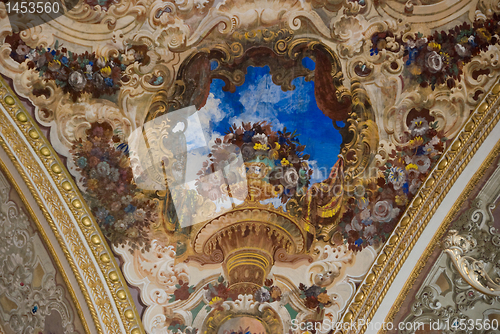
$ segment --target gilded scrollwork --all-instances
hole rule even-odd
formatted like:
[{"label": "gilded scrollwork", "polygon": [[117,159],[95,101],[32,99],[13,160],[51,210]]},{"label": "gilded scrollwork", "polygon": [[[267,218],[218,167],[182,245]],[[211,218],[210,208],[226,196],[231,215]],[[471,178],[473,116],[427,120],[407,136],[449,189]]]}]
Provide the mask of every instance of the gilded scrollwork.
[{"label": "gilded scrollwork", "polygon": [[[37,122],[50,128],[52,146],[63,156],[70,158],[69,148],[83,136],[90,123],[108,123],[124,142],[134,130],[143,131],[145,123],[190,106],[202,107],[206,100],[202,93],[213,79],[224,79],[228,90],[244,85],[246,69],[250,66],[269,65],[273,82],[286,90],[294,90],[293,80],[300,76],[314,81],[318,87],[325,87],[321,74],[300,64],[308,56],[318,64],[330,64],[324,71],[334,88],[328,94],[326,115],[331,118],[343,137],[340,167],[331,175],[345,184],[344,191],[352,193],[363,186],[371,196],[377,193],[378,168],[389,162],[394,151],[410,145],[413,116],[422,114],[437,121],[437,129],[448,139],[460,136],[472,110],[476,108],[498,74],[498,49],[493,45],[463,66],[463,77],[453,89],[445,85],[423,88],[408,80],[404,74],[408,45],[419,30],[429,36],[432,28],[450,26],[461,15],[472,21],[490,18],[499,11],[495,1],[483,0],[477,4],[464,0],[451,6],[443,1],[405,1],[335,0],[304,2],[295,1],[210,1],[122,1],[107,8],[81,3],[67,16],[47,25],[28,29],[20,35],[26,45],[55,48],[57,41],[71,45],[73,52],[94,52],[98,58],[122,57],[128,59],[122,71],[119,92],[101,99],[92,99],[85,95],[74,101],[53,81],[42,78],[25,64],[12,61],[8,42],[0,46],[0,66],[11,79],[18,94],[34,103]],[[162,313],[173,284],[181,282],[198,284],[180,260],[181,247],[168,246],[165,240],[155,240],[152,249],[144,253],[115,248],[125,259],[125,276],[132,285],[141,286],[141,296],[148,308],[143,319],[150,331],[164,329],[177,318]],[[315,237],[322,239],[324,258],[308,264],[310,271],[309,283],[329,286],[344,276],[342,272],[355,258],[352,250],[338,250],[345,255],[340,262],[331,258],[339,238],[334,232],[337,204],[348,205],[346,197],[310,204],[332,221],[315,224]],[[161,146],[161,141],[175,139],[180,152],[163,152],[153,156],[153,160],[164,163],[145,170],[161,185],[148,193],[158,203],[159,211],[166,214],[171,198],[166,189],[166,182],[183,182],[182,170],[187,166],[182,150],[184,134],[174,134],[173,124],[162,127],[162,131],[150,131],[151,144]],[[365,217],[365,223],[374,217],[382,221],[404,212],[382,198],[376,200],[372,217]],[[215,204],[196,198],[203,210],[196,211],[196,224],[214,218]],[[354,284],[349,284],[350,295],[340,296],[328,317],[337,320],[356,290]],[[302,309],[301,300],[293,294],[289,297],[301,320],[312,316],[310,310]],[[274,258],[284,263],[302,263],[307,257],[291,259],[289,254],[281,248]],[[170,310],[189,325],[195,322],[177,305]],[[2,39],[11,33],[1,10],[0,35]],[[212,249],[210,263],[220,263],[223,259],[220,249]],[[428,188],[423,179],[408,185],[414,195],[420,187]],[[356,306],[346,313],[357,317],[357,306],[364,301],[362,295],[351,302]],[[264,61],[257,60],[255,51],[260,48],[269,57]],[[166,223],[153,227],[171,232],[176,229]],[[317,185],[329,189],[338,184],[330,180]],[[352,231],[362,225],[353,219],[347,223]],[[191,110],[175,122],[186,124]],[[399,230],[391,240],[390,247],[402,236]],[[111,332],[117,323],[106,320],[106,326]],[[484,111],[496,101],[490,94]],[[89,29],[95,29],[97,38],[86,36]],[[107,305],[98,312],[111,312],[114,306]],[[415,208],[424,200],[420,195],[415,198]],[[409,198],[402,196],[397,199],[406,206]],[[21,19],[16,23],[20,29],[28,24]],[[144,59],[138,62],[134,54],[140,51]],[[74,162],[68,158],[68,166],[74,173]],[[448,16],[437,13],[442,9],[453,14]],[[304,237],[293,240],[302,247]],[[74,32],[71,36],[66,31],[74,24]],[[430,65],[438,65],[439,59],[434,57]],[[196,306],[194,299],[189,301],[191,310]],[[430,170],[426,158],[422,168]],[[362,286],[371,288],[374,279]],[[360,204],[359,208],[367,215],[366,207]],[[230,235],[225,229],[218,237]],[[296,207],[297,212],[305,213],[306,209]],[[342,129],[335,121],[345,121]],[[385,289],[378,284],[376,294]],[[77,266],[89,265],[83,259]],[[180,191],[176,196],[182,197],[186,192]],[[210,275],[219,274],[214,267]],[[377,271],[375,277],[386,278]],[[456,10],[459,6],[470,12]],[[379,265],[388,263],[384,257]],[[45,94],[33,94],[34,89]]]}]

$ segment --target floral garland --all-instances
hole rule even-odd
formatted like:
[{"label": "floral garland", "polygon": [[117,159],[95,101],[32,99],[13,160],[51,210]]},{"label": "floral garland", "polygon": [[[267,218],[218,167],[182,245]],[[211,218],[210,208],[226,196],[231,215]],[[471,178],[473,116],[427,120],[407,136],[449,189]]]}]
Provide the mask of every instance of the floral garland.
[{"label": "floral garland", "polygon": [[233,301],[238,299],[238,293],[229,289],[228,284],[225,280],[223,276],[220,276],[215,284],[210,283],[203,288],[206,290],[206,297],[209,303],[206,307],[207,312],[213,309],[223,311],[222,303],[225,301]]},{"label": "floral garland", "polygon": [[299,286],[300,294],[300,298],[304,300],[304,304],[307,308],[311,309],[315,309],[318,314],[326,307],[330,306],[332,303],[331,299],[326,290],[326,288],[318,286],[314,284],[310,287],[308,287],[301,283]]},{"label": "floral garland", "polygon": [[[206,307],[207,312],[213,309],[218,310],[222,310],[222,303],[225,301],[233,301],[238,299],[238,293],[231,290],[228,285],[223,276],[220,276],[215,284],[209,283],[204,288],[206,291],[206,297],[209,303]],[[254,300],[260,303],[280,301],[282,296],[282,292],[280,288],[273,285],[273,279],[266,279],[264,286],[254,292]],[[172,295],[170,295],[169,303],[181,300],[187,300],[195,290],[195,286],[191,286],[181,281],[175,285],[176,289]]]},{"label": "floral garland", "polygon": [[82,176],[80,180],[83,184],[87,202],[105,237],[116,246],[127,243],[131,248],[132,253],[136,248],[147,252],[150,247],[148,234],[150,224],[157,220],[156,203],[142,196],[136,196],[137,190],[133,180],[133,173],[130,167],[127,153],[123,152],[119,137],[113,133],[111,126],[106,123],[92,123],[90,128],[87,132],[87,138],[76,143],[71,151],[74,157],[74,161],[78,170]]},{"label": "floral garland", "polygon": [[[6,43],[11,44],[11,58],[20,64],[28,60],[28,68],[38,70],[40,77],[47,81],[53,80],[65,93],[69,93],[75,102],[83,93],[90,93],[95,99],[103,95],[114,95],[120,88],[120,82],[123,78],[122,73],[131,62],[138,61],[147,61],[146,50],[142,47],[136,46],[127,51],[127,56],[121,55],[108,59],[101,57],[97,57],[95,53],[76,54],[63,47],[56,41],[54,48],[46,48],[40,47],[32,48],[25,43],[18,33],[6,38]],[[50,94],[50,92],[34,89],[34,96]]]},{"label": "floral garland", "polygon": [[255,291],[254,295],[254,299],[256,302],[263,303],[267,302],[270,303],[277,301],[281,301],[282,296],[282,292],[280,288],[277,286],[273,285],[273,280],[271,279],[266,279],[263,287]]},{"label": "floral garland", "polygon": [[371,39],[372,47],[370,51],[370,55],[376,55],[383,49],[397,53],[403,46],[405,65],[403,74],[423,87],[429,86],[434,90],[436,86],[446,84],[450,89],[456,86],[456,80],[460,81],[464,66],[471,61],[473,57],[486,50],[491,46],[499,43],[500,27],[499,23],[500,15],[494,14],[491,18],[484,20],[475,20],[472,25],[467,23],[457,26],[447,32],[436,32],[432,35],[425,37],[419,32],[413,37],[403,41],[400,36],[395,36],[389,32],[383,32],[374,34]]},{"label": "floral garland", "polygon": [[195,292],[195,286],[193,285],[189,286],[187,282],[183,282],[182,280],[179,280],[178,284],[175,285],[176,290],[173,292],[175,293],[170,296],[169,303],[172,303],[176,301],[180,301],[189,299],[190,295]]},{"label": "floral garland", "polygon": [[[389,154],[390,159],[380,169],[381,175],[378,179],[377,190],[365,193],[363,197],[352,197],[347,205],[351,208],[343,217],[339,225],[340,230],[350,249],[356,252],[369,245],[375,245],[385,242],[390,235],[408,203],[412,200],[432,168],[436,164],[445,148],[445,143],[447,139],[443,137],[443,133],[437,131],[437,122],[430,122],[426,117],[415,117],[409,126],[410,134],[408,145],[404,147],[398,147]],[[342,242],[342,238],[338,238],[337,242]]]},{"label": "floral garland", "polygon": [[[306,161],[310,156],[304,153],[305,146],[301,145],[295,133],[287,132],[285,127],[282,131],[273,131],[270,124],[264,121],[257,123],[243,123],[239,128],[234,124],[222,140],[217,138],[211,152],[208,156],[209,160],[204,162],[203,169],[198,172],[199,178],[196,184],[198,192],[214,201],[224,198],[221,188],[224,180],[216,176],[215,171],[221,170],[232,162],[236,161],[240,152],[244,162],[257,161],[266,161],[271,164],[272,170],[268,176],[268,182],[275,186],[283,186],[284,190],[279,196],[283,203],[297,194],[305,194],[312,171]],[[232,184],[238,182],[238,176],[233,174],[228,177],[228,182]]]}]

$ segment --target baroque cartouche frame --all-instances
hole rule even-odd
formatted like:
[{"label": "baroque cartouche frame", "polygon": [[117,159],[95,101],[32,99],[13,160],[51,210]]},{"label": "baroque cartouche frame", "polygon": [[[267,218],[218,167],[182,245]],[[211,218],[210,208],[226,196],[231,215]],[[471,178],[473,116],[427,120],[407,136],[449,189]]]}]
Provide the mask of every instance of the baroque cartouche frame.
[{"label": "baroque cartouche frame", "polygon": [[[350,90],[344,86],[344,76],[340,59],[332,49],[316,38],[295,36],[291,29],[280,29],[276,31],[268,29],[246,31],[236,31],[222,43],[216,37],[200,45],[200,50],[189,55],[180,66],[176,80],[169,91],[160,90],[153,98],[144,122],[149,122],[173,111],[193,105],[200,109],[205,103],[206,97],[198,96],[204,94],[213,78],[222,79],[225,83],[224,90],[234,91],[235,87],[244,84],[247,66],[269,66],[273,82],[287,90],[293,90],[292,81],[298,77],[304,77],[309,81],[314,75],[313,70],[308,70],[300,64],[306,56],[315,59],[320,56],[328,66],[325,70],[330,74],[326,76],[331,82],[330,95],[332,95],[330,110],[336,110],[338,114],[345,114],[345,118],[336,118],[323,109],[324,114],[332,119],[333,125],[341,133],[343,140],[340,153],[344,162],[344,185],[346,193],[353,193],[358,185],[366,186],[372,181],[369,168],[375,157],[379,143],[379,131],[375,119],[375,114],[369,96],[361,83],[355,79],[350,80]],[[336,224],[325,224],[318,232],[317,236],[329,242]],[[209,61],[217,61],[217,68],[210,70]],[[176,160],[176,154],[165,168],[169,170]],[[345,121],[344,127],[338,127],[334,121]],[[186,119],[191,115],[177,116]]]},{"label": "baroque cartouche frame", "polygon": [[[142,333],[143,329],[139,316],[117,264],[86,204],[68,172],[33,119],[29,115],[19,100],[5,82],[1,80],[0,95],[2,107],[0,118],[0,143],[11,159],[37,201],[65,253],[82,290],[98,331],[104,333]],[[473,112],[409,206],[392,235],[386,243],[344,314],[344,322],[371,319],[394,278],[437,207],[486,137],[500,118],[499,102],[500,96],[500,83],[496,83]]]}]

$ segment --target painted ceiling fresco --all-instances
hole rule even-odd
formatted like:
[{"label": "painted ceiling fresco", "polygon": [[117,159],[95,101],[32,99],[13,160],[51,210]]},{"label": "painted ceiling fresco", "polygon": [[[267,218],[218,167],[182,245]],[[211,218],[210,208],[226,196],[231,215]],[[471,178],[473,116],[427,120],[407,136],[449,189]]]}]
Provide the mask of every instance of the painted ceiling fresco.
[{"label": "painted ceiling fresco", "polygon": [[[294,323],[340,323],[356,318],[367,290],[378,277],[378,266],[387,263],[388,248],[409,249],[413,246],[402,241],[412,208],[420,207],[426,191],[435,184],[431,172],[443,170],[449,165],[444,155],[466,146],[462,134],[471,132],[484,120],[478,116],[467,131],[470,114],[478,108],[483,116],[500,91],[496,82],[499,71],[500,6],[494,0],[426,1],[358,0],[175,1],[83,0],[63,16],[45,17],[46,23],[35,25],[22,15],[7,14],[7,7],[0,7],[0,71],[22,102],[27,114],[10,108],[19,122],[35,121],[39,127],[25,128],[33,140],[45,135],[46,157],[54,150],[60,160],[50,160],[52,173],[71,176],[53,183],[74,195],[68,196],[78,228],[94,244],[92,253],[110,285],[126,282],[134,295],[118,286],[111,300],[128,300],[136,304],[116,308],[121,319],[129,319],[122,329],[107,318],[108,308],[100,304],[94,319],[106,333],[287,333],[303,333]],[[120,265],[121,275],[104,266],[113,265],[107,245]],[[310,332],[327,333],[331,330],[320,328]]]}]

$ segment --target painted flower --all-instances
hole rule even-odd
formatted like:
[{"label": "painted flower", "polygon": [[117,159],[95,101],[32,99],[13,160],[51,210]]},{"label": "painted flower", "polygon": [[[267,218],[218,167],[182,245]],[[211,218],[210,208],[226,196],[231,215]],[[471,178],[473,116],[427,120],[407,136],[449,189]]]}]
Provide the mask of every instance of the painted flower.
[{"label": "painted flower", "polygon": [[99,73],[97,72],[93,74],[92,81],[97,89],[101,90],[105,88],[105,86],[104,77]]},{"label": "painted flower", "polygon": [[101,68],[100,72],[102,75],[102,76],[106,78],[110,76],[112,71],[110,66],[106,66],[106,67]]},{"label": "painted flower", "polygon": [[125,207],[124,211],[128,213],[133,213],[136,209],[136,207],[131,204],[128,204],[127,207]]},{"label": "painted flower", "polygon": [[423,153],[431,157],[439,153],[434,147],[434,145],[429,142],[429,143],[424,146],[423,149]]},{"label": "painted flower", "polygon": [[429,130],[429,126],[428,122],[425,118],[421,117],[412,120],[409,128],[413,136],[419,136],[423,135]]},{"label": "painted flower", "polygon": [[41,55],[41,57],[40,55],[36,61],[37,67],[40,68],[44,66],[46,64],[47,60],[46,56],[45,55]]},{"label": "painted flower", "polygon": [[411,48],[421,47],[422,46],[426,44],[428,40],[426,39],[428,38],[418,38],[417,40],[409,39],[407,41],[407,45]]},{"label": "painted flower", "polygon": [[419,172],[424,173],[426,173],[429,169],[431,165],[431,161],[429,157],[425,155],[418,155],[414,157],[413,156],[413,161],[416,166],[418,166],[418,168]]},{"label": "painted flower", "polygon": [[396,195],[395,198],[395,202],[398,206],[402,206],[406,205],[408,199],[407,199],[406,195]]},{"label": "painted flower", "polygon": [[104,177],[110,174],[110,167],[108,163],[104,161],[98,163],[96,168],[99,176]]},{"label": "painted flower", "polygon": [[111,87],[115,86],[114,85],[114,83],[112,79],[110,78],[104,78],[104,82],[106,86]]},{"label": "painted flower", "polygon": [[428,49],[430,50],[434,50],[437,51],[441,50],[441,45],[438,43],[434,42],[430,42],[428,45]]},{"label": "painted flower", "polygon": [[99,185],[99,181],[97,179],[93,178],[91,178],[87,183],[87,188],[92,191],[95,191]]},{"label": "painted flower", "polygon": [[120,183],[118,187],[117,186],[116,191],[118,194],[122,194],[126,189],[125,185]]},{"label": "painted flower", "polygon": [[299,179],[299,177],[297,171],[296,172],[295,168],[288,168],[285,172],[282,180],[285,182],[283,182],[286,187],[293,187],[297,186]]},{"label": "painted flower", "polygon": [[256,150],[262,150],[264,151],[269,149],[270,148],[266,145],[264,145],[260,143],[255,143],[253,148]]},{"label": "painted flower", "polygon": [[275,300],[280,300],[282,295],[282,292],[280,288],[276,286],[272,286],[270,290],[270,294],[272,299]]},{"label": "painted flower", "polygon": [[115,212],[120,210],[122,206],[121,202],[120,202],[116,201],[118,202],[113,202],[113,203],[110,208],[111,208],[112,211],[116,211]]},{"label": "painted flower", "polygon": [[262,133],[263,134],[255,134],[252,138],[252,142],[261,144],[262,145],[267,146],[268,142],[268,139],[266,135]]},{"label": "painted flower", "polygon": [[113,182],[117,182],[120,176],[119,170],[116,168],[112,168],[110,172],[110,178]]},{"label": "painted flower", "polygon": [[376,226],[373,224],[368,226],[364,228],[364,234],[365,238],[370,238],[376,234],[377,230],[376,231]]},{"label": "painted flower", "polygon": [[426,56],[426,65],[430,72],[432,73],[436,73],[442,70],[443,64],[442,57],[435,51],[430,51]]},{"label": "painted flower", "polygon": [[101,207],[97,210],[96,214],[96,218],[103,220],[108,216],[109,212],[106,208],[102,207]]},{"label": "painted flower", "polygon": [[146,219],[146,211],[142,209],[137,209],[134,213],[134,218],[139,221],[144,221],[142,220]]},{"label": "painted flower", "polygon": [[125,195],[127,196],[123,196],[121,199],[121,201],[123,204],[127,204],[128,205],[132,200],[132,196],[129,195]]},{"label": "painted flower", "polygon": [[86,167],[87,165],[87,158],[82,156],[77,159],[77,163],[78,167],[80,167],[82,169]]},{"label": "painted flower", "polygon": [[323,290],[324,289],[316,285],[312,285],[312,286],[308,288],[304,291],[306,297],[316,297],[321,293],[322,293]]},{"label": "painted flower", "polygon": [[395,190],[397,190],[401,188],[404,183],[406,179],[405,171],[401,168],[396,166],[394,166],[390,168],[390,171],[388,177],[389,182],[393,184]]},{"label": "painted flower", "polygon": [[354,230],[359,232],[360,231],[364,228],[363,227],[360,223],[356,217],[352,219],[351,224],[351,228]]},{"label": "painted flower", "polygon": [[131,213],[130,213],[126,215],[125,216],[123,219],[124,223],[128,225],[130,225],[134,223],[135,221],[134,215]]},{"label": "painted flower", "polygon": [[61,67],[61,62],[58,60],[51,60],[48,65],[48,69],[51,71],[58,71]]},{"label": "painted flower", "polygon": [[99,57],[96,62],[96,65],[100,68],[102,68],[106,66],[106,59],[103,57]]},{"label": "painted flower", "polygon": [[412,75],[417,76],[421,74],[422,74],[422,68],[419,66],[415,64],[413,64],[407,68]]},{"label": "painted flower", "polygon": [[423,182],[417,179],[413,179],[409,188],[410,193],[415,194],[418,190],[420,187],[422,183]]},{"label": "painted flower", "polygon": [[373,220],[372,217],[369,217],[365,219],[362,219],[361,223],[366,226],[369,226],[373,224]]},{"label": "painted flower", "polygon": [[408,171],[414,170],[418,170],[418,166],[416,164],[412,163],[409,164],[404,168]]},{"label": "painted flower", "polygon": [[209,305],[212,306],[217,305],[223,302],[223,299],[217,296],[213,297],[209,302]]},{"label": "painted flower", "polygon": [[28,54],[31,50],[27,45],[21,44],[16,48],[16,53],[19,55],[24,56]]},{"label": "painted flower", "polygon": [[115,220],[114,216],[110,215],[108,215],[105,219],[104,223],[107,224],[111,224]]},{"label": "painted flower", "polygon": [[268,157],[272,160],[277,160],[279,157],[279,152],[277,150],[273,149],[270,149],[268,153]]},{"label": "painted flower", "polygon": [[290,163],[286,158],[283,158],[281,161],[281,165],[283,166],[287,166],[291,164]]},{"label": "painted flower", "polygon": [[455,50],[459,56],[464,57],[470,56],[470,52],[466,47],[461,44],[456,44],[455,46]]},{"label": "painted flower", "polygon": [[248,161],[253,159],[255,155],[255,150],[251,144],[244,144],[241,149],[241,152],[243,157],[245,161]]},{"label": "painted flower", "polygon": [[319,302],[325,305],[329,304],[330,302],[330,296],[325,292],[320,293],[317,298]]},{"label": "painted flower", "polygon": [[76,91],[79,91],[83,90],[87,82],[87,79],[81,72],[75,71],[71,73],[69,77],[68,82]]},{"label": "painted flower", "polygon": [[368,219],[370,216],[370,210],[367,208],[365,209],[361,212],[360,217],[363,220]]},{"label": "painted flower", "polygon": [[250,131],[245,131],[243,135],[242,140],[245,142],[251,142],[253,137],[255,133],[255,131],[252,131],[248,130]]},{"label": "painted flower", "polygon": [[124,220],[118,220],[115,224],[115,226],[118,230],[123,231],[125,231],[127,229],[127,225],[122,221]]},{"label": "painted flower", "polygon": [[358,199],[358,203],[357,201],[358,208],[362,210],[366,208],[368,206],[369,202],[367,198],[365,197],[361,197],[359,198]]},{"label": "painted flower", "polygon": [[410,146],[413,148],[419,147],[419,146],[423,145],[424,141],[422,137],[421,136],[417,136],[409,141]]},{"label": "painted flower", "polygon": [[388,201],[386,200],[381,200],[383,201],[379,201],[374,205],[372,217],[374,221],[381,222],[385,222],[385,223],[389,222],[393,219],[399,214],[400,210],[399,208],[393,208],[392,204]]},{"label": "painted flower", "polygon": [[271,296],[268,290],[262,287],[263,288],[258,289],[254,294],[254,297],[255,301],[262,303],[267,302]]}]

